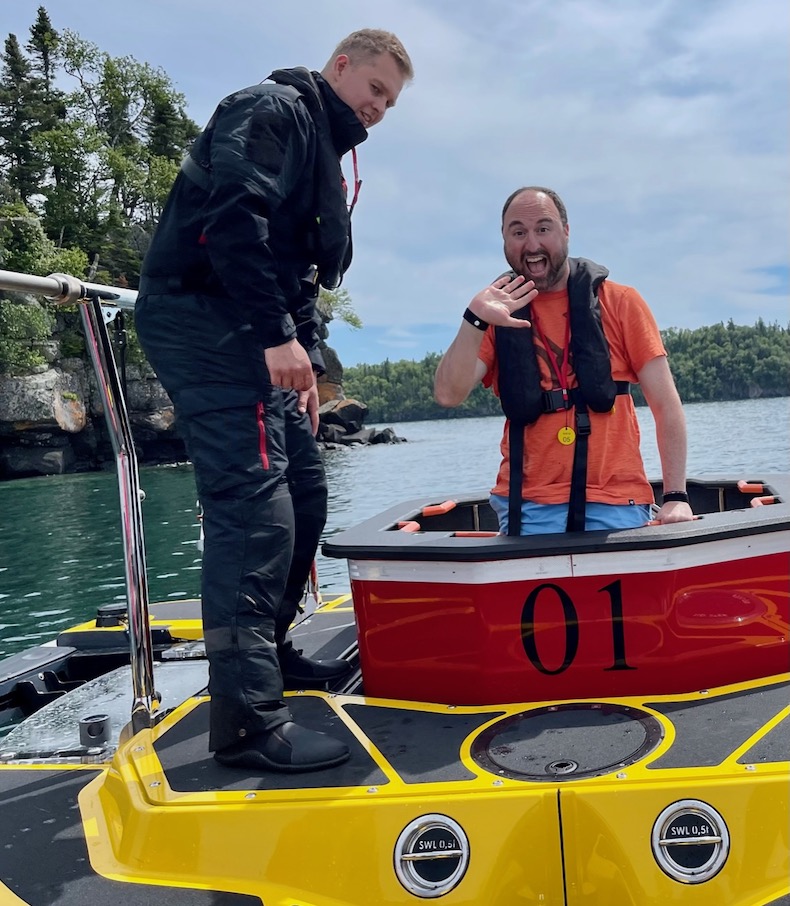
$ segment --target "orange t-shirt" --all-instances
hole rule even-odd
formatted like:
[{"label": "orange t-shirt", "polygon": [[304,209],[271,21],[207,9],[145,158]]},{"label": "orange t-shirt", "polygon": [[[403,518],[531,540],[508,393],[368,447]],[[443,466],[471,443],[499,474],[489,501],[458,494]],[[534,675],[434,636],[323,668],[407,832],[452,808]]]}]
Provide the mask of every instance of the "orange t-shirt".
[{"label": "orange t-shirt", "polygon": [[[587,494],[588,501],[619,505],[653,503],[653,493],[646,476],[640,450],[640,433],[632,397],[618,394],[613,410],[604,414],[590,411],[591,429],[588,445]],[[612,376],[615,381],[637,382],[638,373],[650,359],[666,354],[655,319],[644,300],[633,288],[605,281],[599,289],[602,325],[609,346]],[[575,444],[563,445],[558,441],[558,431],[566,426],[575,427],[574,409],[540,415],[536,423],[525,428],[522,498],[540,504],[568,503],[570,495],[570,483]],[[569,303],[567,290],[540,294],[532,304],[543,334],[552,348],[558,365],[562,363]],[[488,368],[482,382],[498,395],[498,370],[493,328],[488,328],[478,356]],[[542,389],[549,390],[559,387],[559,381],[533,325]],[[509,486],[509,425],[506,421],[501,446],[502,460],[493,493],[507,497]],[[571,356],[569,387],[577,386]]]}]

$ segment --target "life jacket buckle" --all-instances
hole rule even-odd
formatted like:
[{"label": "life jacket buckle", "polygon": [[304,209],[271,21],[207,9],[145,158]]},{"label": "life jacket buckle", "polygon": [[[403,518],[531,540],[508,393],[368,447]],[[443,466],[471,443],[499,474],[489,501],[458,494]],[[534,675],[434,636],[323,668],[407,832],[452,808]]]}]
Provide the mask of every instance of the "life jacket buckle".
[{"label": "life jacket buckle", "polygon": [[547,413],[567,410],[572,407],[573,403],[567,389],[558,388],[548,391],[542,391],[542,412]]}]

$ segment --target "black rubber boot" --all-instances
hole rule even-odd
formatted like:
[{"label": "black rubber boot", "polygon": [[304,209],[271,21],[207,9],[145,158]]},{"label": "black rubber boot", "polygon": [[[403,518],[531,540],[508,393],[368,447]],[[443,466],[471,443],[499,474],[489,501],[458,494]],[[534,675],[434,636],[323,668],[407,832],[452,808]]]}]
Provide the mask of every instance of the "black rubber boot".
[{"label": "black rubber boot", "polygon": [[262,771],[288,772],[292,773],[312,771],[333,767],[347,760],[350,754],[346,744],[325,734],[307,729],[292,722],[287,722],[252,738],[215,752],[213,757],[221,764],[231,767]]},{"label": "black rubber boot", "polygon": [[288,642],[278,652],[283,680],[285,689],[321,687],[345,676],[352,670],[351,666],[346,660],[338,659],[315,660],[304,656],[300,650],[294,648],[292,643]]}]

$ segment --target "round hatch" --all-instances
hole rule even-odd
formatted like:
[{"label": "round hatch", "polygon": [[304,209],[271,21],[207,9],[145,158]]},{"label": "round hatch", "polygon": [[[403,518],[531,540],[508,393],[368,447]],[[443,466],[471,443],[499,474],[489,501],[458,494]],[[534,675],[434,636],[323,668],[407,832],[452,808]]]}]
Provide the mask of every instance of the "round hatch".
[{"label": "round hatch", "polygon": [[516,779],[538,781],[564,781],[596,776],[619,770],[642,759],[657,747],[663,736],[661,722],[644,711],[620,705],[597,703],[571,703],[540,708],[505,718],[485,730],[474,742],[471,749],[472,757],[480,767],[495,774]]}]

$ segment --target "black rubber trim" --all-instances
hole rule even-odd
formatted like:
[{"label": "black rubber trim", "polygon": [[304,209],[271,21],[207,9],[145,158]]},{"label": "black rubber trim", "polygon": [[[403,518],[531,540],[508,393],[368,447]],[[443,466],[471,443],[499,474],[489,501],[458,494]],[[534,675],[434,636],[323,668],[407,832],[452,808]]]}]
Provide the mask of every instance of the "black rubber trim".
[{"label": "black rubber trim", "polygon": [[500,711],[473,714],[441,713],[372,705],[346,705],[345,711],[383,755],[405,783],[453,782],[471,780],[476,776],[465,767],[460,759],[460,749],[464,740],[480,726],[504,713]]},{"label": "black rubber trim", "polygon": [[671,748],[661,757],[646,766],[651,769],[698,767],[718,765],[770,720],[787,706],[790,683],[783,682],[691,702],[657,703],[645,702],[645,706],[654,709],[672,721],[676,731],[676,738]]},{"label": "black rubber trim", "polygon": [[352,753],[347,762],[330,769],[294,774],[269,772],[253,774],[245,770],[221,766],[208,751],[209,702],[201,703],[156,741],[154,748],[163,768],[167,782],[173,791],[186,793],[212,791],[244,790],[248,791],[329,788],[360,786],[382,786],[389,781],[353,734],[323,698],[312,696],[288,696],[287,701],[295,722],[310,729],[326,733],[344,742]]},{"label": "black rubber trim", "polygon": [[80,790],[94,778],[97,772],[90,770],[70,770],[48,771],[1,768],[0,777],[0,882],[29,906],[80,906],[117,903],[126,906],[241,906],[262,906],[261,898],[251,895],[110,880],[94,872],[90,864],[77,798]]},{"label": "black rubber trim", "polygon": [[[68,631],[61,633],[56,640],[56,646],[70,646],[78,650],[82,653],[125,653],[128,659],[129,647],[129,638],[127,629],[123,627],[109,627],[107,628],[92,628]],[[150,630],[152,645],[158,649],[172,645],[175,641],[168,627],[152,626]]]}]

